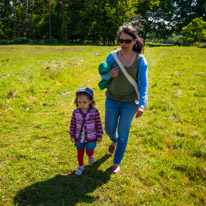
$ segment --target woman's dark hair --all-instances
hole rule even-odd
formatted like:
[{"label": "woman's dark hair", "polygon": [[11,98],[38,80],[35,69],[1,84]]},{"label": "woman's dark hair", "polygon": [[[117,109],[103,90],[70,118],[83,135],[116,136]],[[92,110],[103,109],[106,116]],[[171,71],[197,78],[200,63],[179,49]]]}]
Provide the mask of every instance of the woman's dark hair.
[{"label": "woman's dark hair", "polygon": [[133,46],[133,50],[138,53],[139,53],[139,54],[143,52],[144,47],[144,43],[142,39],[138,36],[138,32],[136,28],[132,26],[128,25],[124,25],[126,26],[121,26],[118,31],[118,39],[122,33],[125,33],[135,39],[137,39],[137,41],[135,45]]},{"label": "woman's dark hair", "polygon": [[82,96],[86,96],[88,99],[88,100],[92,101],[90,105],[89,105],[92,109],[95,105],[95,102],[93,98],[92,99],[92,95],[91,97],[87,92],[78,92],[76,95],[76,97],[74,101],[74,103],[76,106],[77,108],[78,106],[78,97]]}]

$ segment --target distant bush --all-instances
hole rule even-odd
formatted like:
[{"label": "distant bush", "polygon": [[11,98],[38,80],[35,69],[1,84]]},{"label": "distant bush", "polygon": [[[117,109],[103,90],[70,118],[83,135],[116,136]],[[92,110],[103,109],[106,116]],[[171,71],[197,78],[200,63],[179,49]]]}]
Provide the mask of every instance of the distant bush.
[{"label": "distant bush", "polygon": [[182,43],[181,39],[182,35],[174,33],[175,34],[173,34],[167,39],[148,39],[146,42],[147,45],[156,46],[164,46],[179,45],[179,47]]},{"label": "distant bush", "polygon": [[8,40],[2,39],[0,39],[0,45],[3,45],[8,44]]},{"label": "distant bush", "polygon": [[1,21],[0,22],[0,38],[4,38],[5,36],[3,30],[3,25]]},{"label": "distant bush", "polygon": [[184,44],[188,44],[190,45],[196,42],[205,42],[206,40],[206,22],[200,18],[195,18],[197,19],[192,19],[194,20],[187,25],[188,26],[183,27],[182,32],[182,40]]},{"label": "distant bush", "polygon": [[173,35],[169,37],[166,41],[168,44],[181,45],[182,41],[181,43],[181,39],[182,35],[178,34],[171,34]]},{"label": "distant bush", "polygon": [[150,42],[146,42],[146,46],[147,45],[151,47],[155,47],[166,46],[164,47],[169,46],[173,46],[173,44],[169,44],[157,43]]},{"label": "distant bush", "polygon": [[13,42],[15,44],[22,44],[29,43],[30,40],[25,38],[16,38],[18,39],[14,39]]},{"label": "distant bush", "polygon": [[[79,45],[102,45],[101,41],[96,41],[95,43],[91,40],[78,41],[76,40],[75,42],[67,41],[68,42],[59,41],[55,39],[52,39],[50,42],[50,39],[39,39],[37,38],[33,39],[25,38],[21,37],[23,38],[18,38],[9,40],[5,39],[0,39],[0,45],[20,44],[38,45],[74,45],[72,44]],[[112,46],[112,43],[111,44]]]},{"label": "distant bush", "polygon": [[51,40],[51,41],[48,39],[32,39],[20,37],[21,38],[11,39],[13,40],[0,39],[0,43],[1,45],[12,44],[35,44],[33,45],[38,44],[42,45],[49,44],[58,44],[60,43],[56,40]]},{"label": "distant bush", "polygon": [[31,40],[30,39],[22,38],[17,38],[12,40],[0,39],[0,44],[26,44],[30,43]]},{"label": "distant bush", "polygon": [[194,45],[192,46],[196,46],[202,48],[206,48],[206,42],[196,42],[192,44]]}]

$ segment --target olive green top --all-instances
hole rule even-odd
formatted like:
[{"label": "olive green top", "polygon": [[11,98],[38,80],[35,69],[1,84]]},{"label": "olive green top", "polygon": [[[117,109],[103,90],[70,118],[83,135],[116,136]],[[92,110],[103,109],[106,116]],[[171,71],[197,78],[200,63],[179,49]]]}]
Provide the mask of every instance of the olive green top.
[{"label": "olive green top", "polygon": [[[119,70],[119,74],[116,78],[112,78],[107,87],[106,96],[114,100],[122,102],[131,104],[135,104],[135,101],[138,101],[136,92],[133,85],[130,83],[121,70]],[[132,78],[137,82],[138,75],[139,61],[140,56],[138,54],[137,57],[131,66],[127,67],[125,67],[125,69]],[[115,60],[112,65],[112,68],[118,67],[120,69]]]}]

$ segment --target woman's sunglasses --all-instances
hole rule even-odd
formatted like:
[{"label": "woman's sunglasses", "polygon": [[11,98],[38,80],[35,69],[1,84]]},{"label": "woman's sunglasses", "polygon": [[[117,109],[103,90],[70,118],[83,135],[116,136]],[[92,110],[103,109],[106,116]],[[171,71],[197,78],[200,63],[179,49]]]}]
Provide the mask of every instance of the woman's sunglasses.
[{"label": "woman's sunglasses", "polygon": [[130,44],[133,40],[134,42],[134,39],[118,39],[119,44],[120,43],[124,43],[125,42],[126,44]]}]

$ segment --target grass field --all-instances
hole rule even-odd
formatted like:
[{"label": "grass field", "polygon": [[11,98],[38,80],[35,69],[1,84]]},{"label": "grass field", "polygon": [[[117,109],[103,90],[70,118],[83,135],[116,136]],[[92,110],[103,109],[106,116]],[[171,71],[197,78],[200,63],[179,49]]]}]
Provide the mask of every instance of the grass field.
[{"label": "grass field", "polygon": [[81,87],[89,87],[94,90],[96,105],[100,113],[104,125],[104,107],[105,91],[100,91],[97,85],[100,80],[98,72],[98,66],[110,52],[119,47],[73,46],[0,46],[0,146],[1,150],[0,163],[0,206],[20,205],[47,206],[72,206],[77,205],[98,206],[102,205],[115,206],[141,205],[156,206],[206,206],[206,50],[194,47],[146,47],[144,54],[149,64],[149,105],[142,117],[133,121],[130,133],[128,147],[121,166],[121,173],[116,175],[110,173],[113,157],[106,152],[110,141],[104,133],[103,141],[99,143],[95,151],[96,164],[89,166],[85,157],[85,171],[81,177],[77,177],[73,174],[77,166],[76,150],[69,137],[69,124],[72,112],[75,107],[73,101],[75,91]]}]

